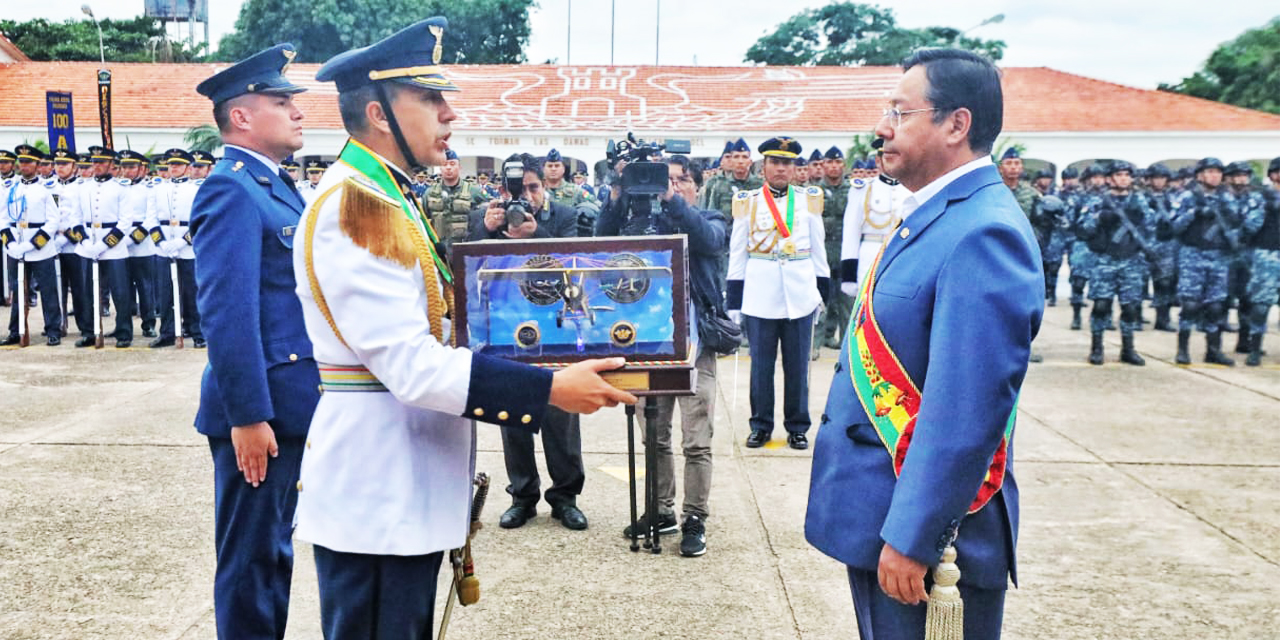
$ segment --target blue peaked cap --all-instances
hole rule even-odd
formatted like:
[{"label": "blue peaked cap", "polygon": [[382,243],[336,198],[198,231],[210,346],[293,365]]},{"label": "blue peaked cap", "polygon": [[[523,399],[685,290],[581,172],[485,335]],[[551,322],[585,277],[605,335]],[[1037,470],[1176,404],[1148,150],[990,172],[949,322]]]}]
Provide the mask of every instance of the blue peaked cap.
[{"label": "blue peaked cap", "polygon": [[306,91],[303,87],[295,85],[283,74],[297,53],[292,44],[282,43],[257,53],[206,79],[196,87],[196,91],[216,104],[246,94],[290,95]]},{"label": "blue peaked cap", "polygon": [[1021,158],[1021,157],[1018,151],[1015,147],[1010,147],[1004,151],[1001,157],[1001,161],[1008,159],[1017,159]]},{"label": "blue peaked cap", "polygon": [[545,158],[544,162],[563,162],[561,154],[555,149],[551,149]]},{"label": "blue peaked cap", "polygon": [[339,54],[325,62],[316,75],[316,80],[323,82],[335,82],[340,93],[350,91],[378,81],[388,80],[420,88],[441,91],[459,91],[458,87],[445,77],[440,63],[443,53],[442,39],[449,22],[443,17],[433,17],[411,25],[374,44]]},{"label": "blue peaked cap", "polygon": [[733,152],[744,152],[749,153],[751,152],[750,148],[747,144],[743,138],[738,138],[733,144]]}]

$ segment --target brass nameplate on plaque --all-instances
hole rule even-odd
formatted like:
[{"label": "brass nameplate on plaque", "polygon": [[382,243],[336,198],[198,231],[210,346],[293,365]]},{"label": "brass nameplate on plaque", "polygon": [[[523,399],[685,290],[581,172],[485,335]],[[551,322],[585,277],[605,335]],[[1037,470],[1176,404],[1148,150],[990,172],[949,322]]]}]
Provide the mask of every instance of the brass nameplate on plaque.
[{"label": "brass nameplate on plaque", "polygon": [[618,389],[625,391],[642,391],[650,389],[650,374],[646,371],[611,371],[600,373],[601,377],[604,381]]}]

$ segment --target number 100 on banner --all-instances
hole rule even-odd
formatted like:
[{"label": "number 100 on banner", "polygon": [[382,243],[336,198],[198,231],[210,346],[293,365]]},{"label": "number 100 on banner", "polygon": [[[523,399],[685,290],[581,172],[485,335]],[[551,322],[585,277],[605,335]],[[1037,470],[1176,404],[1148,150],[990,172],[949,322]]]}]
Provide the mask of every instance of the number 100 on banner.
[{"label": "number 100 on banner", "polygon": [[74,134],[74,123],[72,103],[72,94],[68,92],[60,92],[48,91],[46,97],[48,132],[48,141],[50,150],[64,149],[70,152],[75,153],[76,149]]}]

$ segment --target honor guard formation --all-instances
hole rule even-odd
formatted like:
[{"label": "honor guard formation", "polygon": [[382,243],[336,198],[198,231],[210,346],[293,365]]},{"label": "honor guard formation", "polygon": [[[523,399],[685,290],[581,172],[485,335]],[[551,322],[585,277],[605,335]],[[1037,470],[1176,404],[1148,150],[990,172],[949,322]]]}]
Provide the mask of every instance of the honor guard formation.
[{"label": "honor guard formation", "polygon": [[[1118,328],[1120,363],[1143,366],[1133,334],[1148,329],[1176,334],[1176,363],[1191,364],[1191,334],[1204,334],[1204,363],[1260,365],[1268,315],[1280,299],[1280,157],[1269,162],[1264,183],[1249,163],[1206,158],[1175,171],[1161,163],[1142,168],[1120,159],[1026,176],[1018,148],[993,156],[989,98],[962,94],[995,71],[965,55],[915,56],[876,132],[871,155],[851,158],[839,146],[807,151],[801,141],[783,134],[762,141],[753,149],[742,137],[707,164],[673,153],[656,159],[666,164],[670,184],[649,215],[628,208],[619,163],[592,185],[582,163],[555,150],[516,150],[492,173],[463,176],[448,97],[460,89],[441,71],[444,18],[430,18],[364,48],[337,54],[319,69],[317,83],[334,83],[348,139],[337,156],[296,158],[305,117],[291,96],[302,91],[284,73],[295,55],[291,44],[277,45],[219,72],[197,87],[210,102],[224,145],[221,158],[203,150],[169,149],[152,156],[93,145],[83,154],[28,145],[0,151],[0,240],[6,253],[4,302],[11,307],[2,346],[30,343],[28,309],[40,306],[46,345],[59,346],[74,322],[75,347],[132,347],[136,320],[149,348],[189,346],[208,350],[196,428],[209,439],[215,470],[217,568],[214,595],[220,637],[282,637],[296,537],[314,544],[326,638],[423,637],[432,625],[436,574],[443,565],[464,578],[462,548],[470,560],[476,422],[500,427],[512,503],[499,520],[504,529],[521,528],[546,500],[552,517],[571,530],[589,526],[575,499],[584,490],[579,413],[636,400],[599,376],[621,359],[589,360],[555,372],[455,348],[454,282],[449,261],[455,242],[624,235],[687,235],[691,284],[699,324],[723,317],[740,327],[750,357],[750,447],[773,439],[777,363],[781,351],[785,441],[793,450],[810,448],[809,363],[825,348],[840,351],[822,423],[840,422],[842,429],[820,431],[806,529],[809,541],[848,566],[860,622],[889,601],[922,601],[924,561],[961,564],[971,611],[991,610],[998,629],[1005,577],[1012,570],[1007,518],[1016,520],[1016,497],[1002,491],[1014,407],[1044,305],[1058,304],[1059,274],[1066,261],[1073,330],[1089,330],[1088,363],[1106,362],[1103,336]],[[680,399],[685,494],[678,516],[671,435],[676,399],[658,401],[658,533],[681,535],[680,551],[686,558],[706,554],[717,355],[731,353],[706,346],[696,356],[698,395]],[[955,440],[978,453],[929,453],[932,431],[960,419],[982,424],[983,433]],[[932,493],[949,469],[982,485],[978,497]],[[956,133],[927,157],[909,142],[923,127],[951,127]],[[942,361],[927,350],[930,340],[967,342],[951,351],[987,354],[981,363]],[[938,108],[925,88],[947,74],[977,74],[957,85],[934,87],[967,107]],[[876,506],[865,514],[847,509],[848,482],[855,478]],[[550,486],[541,487],[533,436],[543,443]],[[877,567],[902,577],[901,587],[877,588]],[[900,491],[917,491],[917,513],[899,504]],[[972,366],[992,373],[992,380],[971,381]],[[979,319],[1005,328],[994,332],[974,328]]]}]

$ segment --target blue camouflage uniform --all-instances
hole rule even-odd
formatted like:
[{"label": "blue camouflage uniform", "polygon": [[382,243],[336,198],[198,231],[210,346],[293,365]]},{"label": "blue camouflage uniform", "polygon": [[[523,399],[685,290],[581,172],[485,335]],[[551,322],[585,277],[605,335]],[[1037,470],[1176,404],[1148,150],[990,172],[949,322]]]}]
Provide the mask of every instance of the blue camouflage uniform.
[{"label": "blue camouflage uniform", "polygon": [[1266,322],[1270,308],[1280,302],[1280,190],[1272,188],[1260,194],[1263,205],[1252,209],[1246,214],[1243,229],[1252,253],[1252,274],[1245,293],[1248,306],[1248,326],[1251,336],[1249,365],[1256,366],[1261,355],[1261,340],[1266,331]]},{"label": "blue camouflage uniform", "polygon": [[[1140,328],[1140,308],[1145,281],[1146,261],[1141,249],[1149,240],[1148,232],[1155,224],[1155,215],[1144,197],[1134,192],[1097,194],[1086,199],[1079,212],[1078,236],[1086,242],[1095,260],[1089,283],[1089,297],[1094,303],[1091,315],[1091,330],[1096,333],[1104,331],[1111,316],[1111,300],[1118,297],[1121,308],[1121,335],[1129,335]],[[1119,218],[1124,215],[1132,224],[1132,230]],[[1145,236],[1141,238],[1134,237],[1133,229]]]}]

